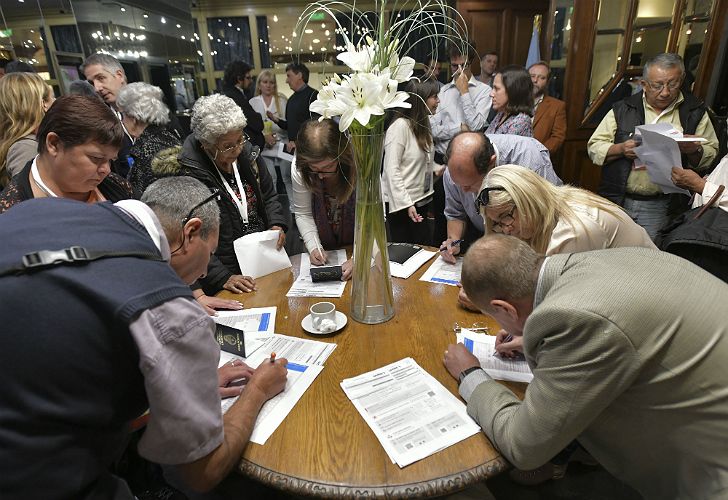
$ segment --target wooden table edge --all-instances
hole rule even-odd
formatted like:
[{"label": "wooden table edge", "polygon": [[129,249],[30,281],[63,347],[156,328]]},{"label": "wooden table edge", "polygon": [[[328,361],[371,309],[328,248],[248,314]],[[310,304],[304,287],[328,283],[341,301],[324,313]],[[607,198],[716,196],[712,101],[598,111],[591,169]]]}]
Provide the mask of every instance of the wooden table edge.
[{"label": "wooden table edge", "polygon": [[433,497],[454,493],[474,484],[499,474],[509,469],[510,464],[500,456],[492,460],[462,472],[437,478],[430,481],[392,485],[364,485],[350,486],[307,480],[280,473],[260,466],[244,459],[239,462],[238,471],[247,476],[265,485],[290,494],[321,498],[329,498],[358,499],[363,497],[370,498],[403,499],[417,497]]}]

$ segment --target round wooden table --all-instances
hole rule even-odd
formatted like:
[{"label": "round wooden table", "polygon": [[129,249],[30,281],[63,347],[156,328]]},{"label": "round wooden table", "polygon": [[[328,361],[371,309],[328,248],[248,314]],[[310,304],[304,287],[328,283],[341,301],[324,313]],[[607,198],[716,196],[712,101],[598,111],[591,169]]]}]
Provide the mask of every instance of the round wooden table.
[{"label": "round wooden table", "polygon": [[[457,384],[443,366],[443,354],[448,344],[455,341],[454,324],[468,327],[476,323],[488,325],[493,335],[498,331],[498,324],[488,316],[473,313],[457,306],[458,287],[419,281],[420,277],[433,261],[429,261],[408,279],[393,278],[396,315],[389,321],[379,325],[360,324],[350,319],[343,330],[329,337],[311,336],[300,326],[311,305],[320,301],[331,301],[349,317],[351,283],[348,283],[341,299],[305,298],[287,298],[286,294],[298,273],[300,256],[293,256],[293,267],[258,279],[258,292],[237,295],[224,291],[219,297],[241,299],[247,308],[277,306],[276,333],[334,343],[339,345],[325,363],[325,368],[264,446],[251,443],[247,446],[238,468],[241,473],[267,485],[293,494],[326,498],[411,498],[437,496],[457,491],[501,472],[509,467],[482,432],[416,463],[401,468],[390,461],[378,440],[339,386],[341,381],[381,367],[409,356],[457,396]],[[522,398],[526,385],[505,383]]]}]

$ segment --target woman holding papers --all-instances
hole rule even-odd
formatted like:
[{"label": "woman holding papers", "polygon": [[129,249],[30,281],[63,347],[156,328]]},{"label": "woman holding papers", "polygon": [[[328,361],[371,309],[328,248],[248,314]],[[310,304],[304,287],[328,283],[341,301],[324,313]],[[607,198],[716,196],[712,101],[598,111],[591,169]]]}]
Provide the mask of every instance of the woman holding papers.
[{"label": "woman holding papers", "polygon": [[[308,121],[301,126],[296,143],[296,155],[292,168],[293,202],[296,222],[313,265],[322,265],[326,263],[326,250],[334,250],[353,243],[354,235],[355,205],[354,186],[356,178],[351,147],[347,136],[339,131],[337,123],[329,119],[319,121]],[[342,265],[342,281],[351,278],[352,264],[350,259]]]},{"label": "woman holding papers", "polygon": [[285,119],[287,102],[287,98],[278,92],[275,73],[271,70],[262,70],[258,76],[256,82],[256,95],[249,102],[252,108],[263,117],[265,146],[261,154],[265,157],[269,172],[274,180],[274,185],[277,184],[277,169],[280,173],[290,204],[292,201],[291,164],[289,155],[285,154],[288,159],[283,156],[283,152],[280,146],[288,142],[287,131],[279,127],[275,120]]},{"label": "woman holding papers", "polygon": [[437,110],[439,86],[436,82],[428,80],[423,82],[410,81],[405,89],[410,93],[410,108],[397,108],[394,120],[387,129],[384,145],[385,149],[382,182],[384,198],[387,203],[388,219],[392,241],[428,245],[431,241],[428,225],[424,220],[434,192],[433,187],[434,176],[441,176],[446,167],[434,163],[434,149],[429,117]]},{"label": "woman holding papers", "polygon": [[192,134],[186,139],[177,159],[166,152],[167,161],[157,161],[153,166],[155,175],[186,175],[200,180],[218,196],[210,196],[210,202],[216,199],[220,209],[220,229],[217,249],[210,259],[207,275],[199,281],[206,295],[213,295],[223,289],[236,293],[249,292],[255,290],[255,279],[241,274],[233,243],[238,238],[247,234],[268,230],[278,230],[280,234],[277,244],[279,249],[283,246],[288,223],[278,199],[270,174],[259,158],[259,150],[248,141],[243,131],[247,121],[242,111],[230,98],[220,94],[200,98],[194,105],[191,123]]}]

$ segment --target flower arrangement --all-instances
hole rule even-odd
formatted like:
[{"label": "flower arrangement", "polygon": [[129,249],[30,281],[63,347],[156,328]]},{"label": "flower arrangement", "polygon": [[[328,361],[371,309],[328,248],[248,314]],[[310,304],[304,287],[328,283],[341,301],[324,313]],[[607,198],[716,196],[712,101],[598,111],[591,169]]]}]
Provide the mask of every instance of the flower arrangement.
[{"label": "flower arrangement", "polygon": [[[323,11],[337,23],[337,31],[344,39],[343,51],[336,57],[352,71],[345,75],[334,74],[324,84],[310,110],[324,118],[339,118],[339,130],[349,132],[357,175],[355,228],[351,314],[355,320],[365,323],[379,323],[389,320],[394,314],[394,304],[387,248],[385,221],[381,192],[380,174],[383,146],[385,111],[394,108],[410,108],[408,92],[398,91],[398,85],[412,79],[415,62],[411,57],[401,55],[410,49],[403,42],[414,29],[421,34],[417,43],[430,43],[432,58],[437,58],[437,45],[441,39],[462,46],[467,38],[462,16],[442,0],[415,1],[407,3],[374,0],[374,11],[362,12],[355,5],[334,0],[309,4],[299,18],[296,31],[303,33],[312,16]],[[347,28],[341,25],[337,14],[342,14],[362,36],[357,45],[349,38]],[[369,22],[371,18],[377,19],[376,26]]]}]

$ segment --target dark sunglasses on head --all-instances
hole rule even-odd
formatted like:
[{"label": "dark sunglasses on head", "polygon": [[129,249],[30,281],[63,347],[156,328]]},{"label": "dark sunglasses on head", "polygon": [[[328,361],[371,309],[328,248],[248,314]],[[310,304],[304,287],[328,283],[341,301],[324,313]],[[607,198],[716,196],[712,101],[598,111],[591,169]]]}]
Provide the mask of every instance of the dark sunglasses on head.
[{"label": "dark sunglasses on head", "polygon": [[505,191],[505,188],[498,186],[491,187],[486,187],[480,191],[476,198],[476,205],[479,212],[480,208],[488,205],[489,201],[489,193],[492,191]]}]

